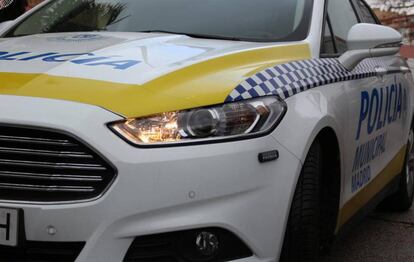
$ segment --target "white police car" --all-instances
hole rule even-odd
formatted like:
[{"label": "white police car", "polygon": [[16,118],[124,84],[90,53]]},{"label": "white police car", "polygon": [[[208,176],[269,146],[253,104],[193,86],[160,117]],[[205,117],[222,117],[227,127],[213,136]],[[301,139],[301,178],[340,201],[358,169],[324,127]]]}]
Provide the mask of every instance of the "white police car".
[{"label": "white police car", "polygon": [[235,261],[252,262],[290,261],[317,261],[319,255],[328,249],[333,239],[361,214],[380,203],[385,209],[408,210],[413,202],[413,78],[405,61],[398,54],[402,36],[393,29],[381,26],[363,0],[226,0],[50,0],[15,21],[2,24],[0,48],[0,261],[155,262],[173,261],[201,262]]}]

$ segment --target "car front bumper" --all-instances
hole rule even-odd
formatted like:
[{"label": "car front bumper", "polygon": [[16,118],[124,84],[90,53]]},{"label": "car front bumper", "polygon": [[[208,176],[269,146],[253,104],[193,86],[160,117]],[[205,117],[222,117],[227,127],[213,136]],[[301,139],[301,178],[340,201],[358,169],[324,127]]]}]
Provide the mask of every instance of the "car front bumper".
[{"label": "car front bumper", "polygon": [[[98,199],[86,202],[47,205],[18,202],[0,201],[0,207],[18,208],[24,210],[25,231],[26,239],[30,241],[65,242],[87,242],[76,262],[121,262],[135,237],[197,228],[216,227],[225,229],[233,233],[251,249],[254,255],[237,261],[254,262],[277,261],[283,240],[284,230],[294,189],[295,181],[301,165],[298,159],[271,136],[242,141],[203,145],[152,149],[136,148],[126,143],[107,128],[106,123],[123,119],[119,116],[99,107],[77,103],[47,99],[9,96],[0,96],[0,123],[42,127],[68,132],[85,141],[114,165],[117,170],[117,178],[103,196]],[[280,156],[276,162],[259,163],[257,154],[278,149]],[[57,229],[55,234],[48,234],[49,227]]]}]

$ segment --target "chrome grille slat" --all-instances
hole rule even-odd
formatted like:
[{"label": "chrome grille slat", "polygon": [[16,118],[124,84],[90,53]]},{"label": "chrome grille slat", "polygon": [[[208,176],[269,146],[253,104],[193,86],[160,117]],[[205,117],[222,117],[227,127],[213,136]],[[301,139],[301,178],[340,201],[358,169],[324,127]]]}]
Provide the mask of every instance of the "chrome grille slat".
[{"label": "chrome grille slat", "polygon": [[89,159],[93,158],[93,156],[89,154],[85,154],[84,152],[70,151],[60,151],[42,150],[28,149],[20,148],[0,147],[0,153],[15,154],[21,154],[44,156],[58,157],[73,158],[89,158]]},{"label": "chrome grille slat", "polygon": [[88,186],[46,186],[34,185],[20,184],[4,183],[0,183],[0,189],[11,189],[25,191],[56,192],[93,192],[95,188]]},{"label": "chrome grille slat", "polygon": [[76,138],[68,134],[56,131],[36,128],[4,125],[0,123],[0,201],[18,201],[38,203],[55,203],[81,201],[97,198],[103,194],[116,177],[116,170],[97,153]]},{"label": "chrome grille slat", "polygon": [[56,181],[66,181],[89,182],[100,182],[104,180],[101,176],[83,175],[79,175],[57,174],[46,174],[34,173],[16,172],[4,171],[0,171],[0,177],[12,178],[29,179],[37,180]]},{"label": "chrome grille slat", "polygon": [[0,135],[0,142],[4,141],[11,142],[25,143],[32,144],[43,144],[48,145],[67,146],[76,146],[76,144],[74,144],[67,140],[66,140],[47,139],[26,137],[14,136]]},{"label": "chrome grille slat", "polygon": [[89,164],[66,163],[54,163],[46,162],[26,161],[18,160],[0,159],[0,165],[9,165],[20,166],[31,167],[40,168],[61,169],[70,169],[81,170],[102,171],[107,169],[101,165]]}]

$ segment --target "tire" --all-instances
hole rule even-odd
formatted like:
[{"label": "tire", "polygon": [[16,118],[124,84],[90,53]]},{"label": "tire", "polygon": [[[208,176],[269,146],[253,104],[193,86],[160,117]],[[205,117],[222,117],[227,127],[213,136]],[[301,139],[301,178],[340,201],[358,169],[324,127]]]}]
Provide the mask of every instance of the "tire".
[{"label": "tire", "polygon": [[414,198],[414,132],[413,128],[411,128],[407,145],[407,150],[403,170],[400,175],[399,184],[399,188],[397,192],[385,199],[383,203],[380,205],[380,209],[387,211],[391,211],[400,212],[408,211],[412,206]]},{"label": "tire", "polygon": [[293,198],[292,204],[288,220],[280,262],[309,262],[318,261],[319,252],[321,240],[320,235],[321,193],[322,170],[321,159],[321,145],[316,141],[312,146],[304,163]]}]

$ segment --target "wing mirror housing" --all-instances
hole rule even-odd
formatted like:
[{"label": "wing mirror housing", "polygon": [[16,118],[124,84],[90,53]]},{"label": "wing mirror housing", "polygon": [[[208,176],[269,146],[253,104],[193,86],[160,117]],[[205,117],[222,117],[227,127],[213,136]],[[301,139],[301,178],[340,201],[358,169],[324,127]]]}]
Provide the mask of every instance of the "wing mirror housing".
[{"label": "wing mirror housing", "polygon": [[348,51],[343,54],[338,60],[349,70],[353,70],[363,59],[377,57],[390,56],[399,53],[403,38],[401,34],[396,30],[390,27],[373,24],[361,23],[353,26],[348,33],[347,41]]},{"label": "wing mirror housing", "polygon": [[0,34],[4,32],[9,28],[11,27],[14,22],[15,21],[7,21],[0,23]]}]

